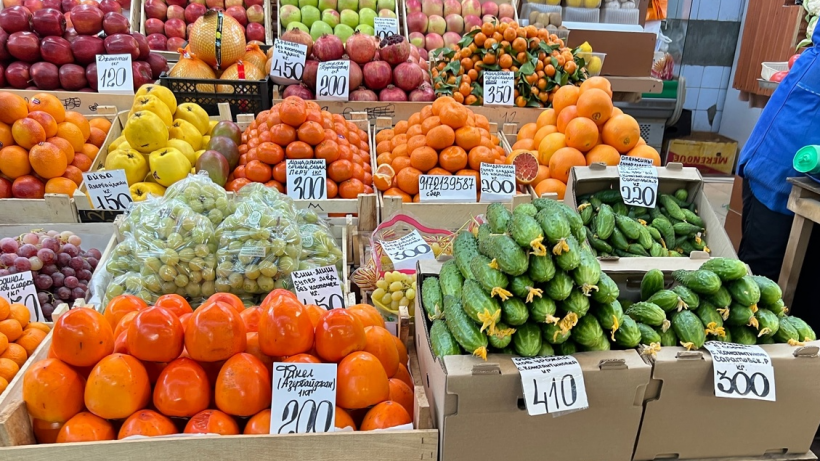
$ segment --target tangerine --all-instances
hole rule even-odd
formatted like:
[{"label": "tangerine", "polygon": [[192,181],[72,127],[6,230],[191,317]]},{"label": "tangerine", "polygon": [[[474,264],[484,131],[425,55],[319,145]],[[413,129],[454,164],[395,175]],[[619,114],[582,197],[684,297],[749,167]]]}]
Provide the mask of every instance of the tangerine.
[{"label": "tangerine", "polygon": [[455,131],[449,125],[440,125],[430,129],[426,134],[427,146],[437,150],[443,149],[446,147],[452,146],[455,141]]},{"label": "tangerine", "polygon": [[11,382],[19,371],[20,367],[18,364],[10,359],[0,358],[0,378],[4,378],[7,382]]},{"label": "tangerine", "polygon": [[460,128],[455,131],[455,141],[457,145],[466,151],[481,144],[481,133],[478,128],[474,127],[466,126]]},{"label": "tangerine", "polygon": [[468,160],[469,168],[477,172],[480,171],[481,163],[495,164],[495,155],[491,149],[483,145],[475,147],[469,151]]},{"label": "tangerine", "polygon": [[398,188],[393,187],[384,191],[383,196],[387,197],[394,196],[399,197],[403,203],[412,203],[412,198],[409,194]]},{"label": "tangerine", "polygon": [[[460,142],[459,145],[448,147],[442,150],[438,157],[438,163],[443,169],[451,173],[454,173],[466,167],[468,162],[468,156],[465,147],[464,149]],[[475,128],[467,127],[459,128],[459,131],[464,130],[476,130]],[[456,135],[458,138],[458,131]]]},{"label": "tangerine", "polygon": [[457,129],[463,127],[467,124],[468,116],[468,110],[463,107],[463,106],[455,104],[450,104],[444,106],[438,114],[442,124],[448,126],[453,129]]},{"label": "tangerine", "polygon": [[269,131],[271,135],[271,141],[280,146],[285,147],[296,140],[297,132],[295,128],[289,125],[282,123],[270,127]]},{"label": "tangerine", "polygon": [[278,111],[279,115],[281,121],[293,127],[299,127],[304,123],[307,117],[307,105],[303,99],[293,96],[288,96],[281,104]]},{"label": "tangerine", "polygon": [[15,343],[25,349],[27,356],[32,356],[37,348],[45,338],[47,334],[41,330],[37,329],[26,329],[17,340]]},{"label": "tangerine", "polygon": [[347,160],[338,160],[328,165],[327,172],[328,177],[337,183],[340,183],[351,178],[353,173],[353,165],[351,161]]},{"label": "tangerine", "polygon": [[22,334],[23,328],[18,320],[11,318],[1,321],[0,322],[0,333],[7,337],[7,341],[12,342],[16,341]]},{"label": "tangerine", "polygon": [[[410,155],[410,165],[422,172],[426,172],[433,168],[437,165],[439,158],[435,149],[431,147],[423,146],[412,151]],[[433,132],[435,130],[441,128],[449,128],[447,127],[439,127],[430,131],[429,137]]]},{"label": "tangerine", "polygon": [[313,149],[310,145],[302,141],[295,141],[289,144],[288,144],[285,150],[285,154],[288,159],[310,159],[314,157]]}]

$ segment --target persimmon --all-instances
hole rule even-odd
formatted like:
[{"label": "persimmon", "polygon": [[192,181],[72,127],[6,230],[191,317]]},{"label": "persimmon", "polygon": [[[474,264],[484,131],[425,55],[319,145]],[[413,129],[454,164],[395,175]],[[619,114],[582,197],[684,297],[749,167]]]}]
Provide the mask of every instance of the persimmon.
[{"label": "persimmon", "polygon": [[408,414],[412,416],[414,412],[414,390],[404,382],[396,378],[391,378],[389,381],[389,400],[398,403],[404,407]]},{"label": "persimmon", "polygon": [[107,305],[104,311],[104,317],[108,322],[112,329],[116,328],[120,320],[129,312],[140,310],[148,307],[146,303],[139,297],[132,295],[124,294],[112,298]]},{"label": "persimmon", "polygon": [[182,357],[170,362],[160,373],[153,391],[153,406],[164,415],[179,417],[190,417],[207,408],[211,400],[211,388],[208,377],[204,369],[195,361],[189,358]]},{"label": "persimmon", "polygon": [[241,299],[237,296],[231,293],[227,293],[219,292],[211,296],[206,300],[206,304],[213,302],[223,302],[234,308],[237,313],[241,313],[245,308],[244,304]]},{"label": "persimmon", "polygon": [[177,294],[167,294],[159,297],[154,304],[154,306],[164,308],[173,314],[178,318],[185,314],[189,314],[193,312],[193,310],[190,305],[185,299],[185,298]]},{"label": "persimmon", "polygon": [[273,362],[275,361],[279,361],[278,359],[267,355],[262,352],[259,343],[258,332],[249,332],[247,335],[247,344],[245,352],[252,355],[261,361],[269,371],[272,376]]},{"label": "persimmon", "polygon": [[402,362],[404,363],[400,363],[397,371],[395,375],[390,378],[398,379],[402,381],[406,384],[412,388],[414,387],[413,381],[411,376],[405,364],[407,362]]},{"label": "persimmon", "polygon": [[329,362],[338,362],[352,352],[364,350],[366,346],[366,335],[364,327],[357,317],[351,314],[344,309],[334,309],[327,312],[320,320],[315,331],[315,349],[319,357]]},{"label": "persimmon", "polygon": [[131,311],[121,317],[114,330],[114,334],[115,338],[119,338],[120,334],[128,330],[129,326],[133,321],[139,311]]},{"label": "persimmon", "polygon": [[220,371],[217,378],[214,392],[216,406],[222,411],[230,415],[241,416],[251,416],[270,406],[272,389],[270,376],[264,364],[253,355],[245,353],[239,353],[227,360]]},{"label": "persimmon", "polygon": [[36,440],[38,444],[48,444],[55,443],[60,430],[65,423],[63,422],[50,422],[38,419],[32,419],[32,427]]},{"label": "persimmon", "polygon": [[163,362],[157,362],[141,361],[141,362],[145,368],[151,386],[155,385],[162,371],[167,367],[167,363]]},{"label": "persimmon", "polygon": [[89,375],[85,390],[85,404],[89,411],[105,419],[121,419],[129,416],[136,411],[145,408],[151,396],[151,389],[148,375],[144,366],[139,360],[131,356],[123,354],[111,354],[98,362]]},{"label": "persimmon", "polygon": [[23,377],[23,398],[26,403],[28,412],[31,417],[49,422],[66,422],[84,408],[83,394],[87,382],[74,369],[65,363],[55,358],[48,358],[42,361],[34,363],[28,368]]},{"label": "persimmon", "polygon": [[243,310],[240,314],[240,318],[241,317],[246,327],[246,331],[249,333],[258,331],[258,324],[260,313],[261,312],[259,307],[254,307]]},{"label": "persimmon", "polygon": [[389,389],[388,378],[378,358],[368,352],[358,351],[350,354],[340,361],[337,368],[337,404],[343,408],[350,409],[356,409],[365,408],[384,401],[389,397]]},{"label": "persimmon", "polygon": [[239,428],[235,420],[230,416],[218,410],[204,410],[193,417],[189,420],[184,430],[184,433],[200,433],[205,434],[210,433],[224,435],[239,435]]},{"label": "persimmon", "polygon": [[336,428],[343,429],[349,427],[355,431],[357,428],[355,422],[348,412],[341,408],[336,405],[335,424],[334,424]]},{"label": "persimmon", "polygon": [[323,363],[320,359],[314,356],[309,354],[303,353],[304,354],[299,354],[291,356],[283,360],[283,362],[290,363]]},{"label": "persimmon", "polygon": [[183,348],[184,333],[182,325],[177,317],[172,312],[161,307],[154,306],[139,312],[129,326],[127,337],[127,345],[129,353],[140,360],[152,362],[169,362],[179,357]]},{"label": "persimmon", "polygon": [[61,428],[55,440],[56,443],[88,442],[110,440],[115,440],[116,434],[111,424],[104,419],[89,412],[81,412],[76,415],[66,422]]},{"label": "persimmon", "polygon": [[289,356],[309,351],[314,345],[314,330],[308,314],[304,307],[299,301],[284,295],[271,298],[272,293],[263,302],[261,306],[262,311],[259,322],[259,341],[261,349],[265,354],[272,356]]},{"label": "persimmon", "polygon": [[364,327],[373,326],[379,326],[384,327],[384,320],[378,310],[374,306],[367,304],[357,304],[347,308],[346,311],[358,317]]},{"label": "persimmon", "polygon": [[324,308],[314,304],[308,304],[304,306],[310,318],[312,324],[315,329],[326,312],[327,310]]},{"label": "persimmon", "polygon": [[370,326],[365,329],[366,344],[363,350],[372,354],[378,358],[388,376],[392,376],[397,372],[399,361],[399,354],[392,336],[385,328],[378,326]]},{"label": "persimmon", "polygon": [[264,434],[266,435],[270,433],[271,409],[265,409],[254,415],[249,419],[242,434],[250,435],[248,434]]},{"label": "persimmon", "polygon": [[91,366],[113,352],[114,338],[112,328],[103,316],[93,309],[83,308],[71,310],[59,317],[54,326],[52,337],[52,346],[58,358],[68,364],[81,367]]},{"label": "persimmon", "polygon": [[366,431],[389,428],[411,423],[412,419],[403,406],[399,403],[387,400],[378,404],[368,411],[361,424],[359,430]]},{"label": "persimmon", "polygon": [[173,422],[167,417],[161,414],[151,410],[140,410],[128,417],[123,423],[117,436],[118,441],[130,436],[138,435],[150,437],[175,434],[179,432]]},{"label": "persimmon", "polygon": [[221,301],[209,302],[197,309],[188,320],[184,336],[184,344],[188,354],[194,360],[206,362],[214,362],[227,359],[237,353],[244,351],[246,346],[246,330],[244,322],[237,311],[227,303]]}]

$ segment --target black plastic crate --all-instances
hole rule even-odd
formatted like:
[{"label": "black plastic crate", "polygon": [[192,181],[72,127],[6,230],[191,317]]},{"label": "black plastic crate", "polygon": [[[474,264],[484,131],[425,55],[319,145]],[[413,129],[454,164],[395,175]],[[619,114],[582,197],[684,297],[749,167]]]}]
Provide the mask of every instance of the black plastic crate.
[{"label": "black plastic crate", "polygon": [[[195,103],[199,105],[210,115],[219,115],[218,103],[226,102],[230,105],[232,117],[235,121],[238,114],[257,114],[272,107],[272,95],[271,91],[273,84],[269,76],[261,81],[178,78],[170,77],[163,73],[160,77],[160,83],[171,90],[174,94],[178,103]],[[233,92],[217,92],[217,86],[233,88]]]}]

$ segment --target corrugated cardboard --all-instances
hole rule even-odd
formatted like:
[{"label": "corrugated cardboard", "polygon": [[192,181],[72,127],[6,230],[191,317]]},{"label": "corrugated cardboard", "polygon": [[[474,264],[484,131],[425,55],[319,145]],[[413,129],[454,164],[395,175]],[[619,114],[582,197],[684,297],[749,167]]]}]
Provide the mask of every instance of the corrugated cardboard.
[{"label": "corrugated cardboard", "polygon": [[612,76],[649,77],[651,73],[657,37],[654,33],[644,31],[639,26],[635,26],[637,30],[633,31],[613,30],[613,29],[626,27],[607,24],[572,23],[568,43],[569,48],[575,48],[588,41],[596,52],[606,53],[601,75]]},{"label": "corrugated cardboard", "polygon": [[724,225],[724,228],[736,252],[739,251],[739,246],[743,236],[742,227],[742,214],[729,209],[727,213]]},{"label": "corrugated cardboard", "polygon": [[667,162],[678,162],[684,165],[698,168],[703,174],[718,175],[730,175],[733,171],[738,149],[738,142],[732,139],[715,133],[694,133],[689,136],[671,140],[668,147]]},{"label": "corrugated cardboard", "polygon": [[[556,417],[546,415],[531,417],[527,413],[523,398],[520,376],[509,355],[489,354],[486,361],[470,356],[449,356],[439,359],[433,357],[429,339],[428,327],[423,308],[417,300],[415,309],[416,343],[424,387],[434,413],[434,424],[439,430],[440,458],[449,461],[558,459],[568,461],[626,461],[631,459],[642,410],[642,403],[651,368],[633,351],[584,352],[575,355],[583,370],[589,405],[588,409]],[[424,274],[438,274],[442,263],[435,261],[420,261],[417,270],[417,283],[421,285]]]},{"label": "corrugated cardboard", "polygon": [[[608,270],[619,264],[628,268],[639,267],[654,267],[658,264],[665,264],[664,259],[675,259],[675,269],[686,269],[693,270],[699,268],[703,261],[710,256],[737,259],[736,251],[703,191],[703,178],[696,168],[685,168],[676,162],[663,167],[658,167],[659,193],[672,193],[678,189],[683,188],[689,192],[689,196],[694,198],[699,214],[706,227],[705,239],[711,252],[709,255],[703,252],[695,252],[688,258],[616,258],[600,260],[602,269]],[[577,208],[577,196],[608,189],[618,189],[619,185],[618,167],[606,167],[601,164],[594,164],[588,167],[573,167],[571,171],[564,202],[573,208]]]}]

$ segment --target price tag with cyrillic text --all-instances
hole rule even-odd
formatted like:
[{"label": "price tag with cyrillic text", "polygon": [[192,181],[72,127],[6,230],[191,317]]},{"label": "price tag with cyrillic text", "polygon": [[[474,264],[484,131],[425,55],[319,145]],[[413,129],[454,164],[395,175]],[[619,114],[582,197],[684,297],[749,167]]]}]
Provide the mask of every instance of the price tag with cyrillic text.
[{"label": "price tag with cyrillic text", "polygon": [[297,297],[303,304],[313,304],[327,309],[344,308],[344,299],[342,293],[341,286],[335,265],[310,269],[292,272],[291,276]]},{"label": "price tag with cyrillic text", "polygon": [[131,196],[126,176],[123,169],[86,173],[82,174],[89,195],[94,208],[108,210],[126,210],[133,200]]},{"label": "price tag with cyrillic text", "polygon": [[32,321],[41,322],[44,318],[41,309],[36,289],[31,271],[23,271],[5,276],[0,276],[0,297],[5,298],[10,303],[24,304],[29,310]]},{"label": "price tag with cyrillic text", "polygon": [[395,35],[398,34],[398,21],[396,18],[392,18],[374,17],[374,23],[375,35],[379,40],[383,40],[391,35]]},{"label": "price tag with cyrillic text", "polygon": [[634,206],[638,206],[648,208],[654,208],[656,203],[658,186],[657,171],[653,165],[652,160],[624,155],[620,157],[620,162],[618,168],[620,179],[620,191],[625,204]]},{"label": "price tag with cyrillic text", "polygon": [[97,93],[134,94],[132,61],[130,54],[99,54],[96,56],[97,72]]},{"label": "price tag with cyrillic text", "polygon": [[423,259],[435,259],[435,256],[430,245],[425,242],[417,230],[413,232],[399,238],[399,239],[381,242],[382,248],[388,256],[393,264],[395,270],[415,270],[416,262]]},{"label": "price tag with cyrillic text", "polygon": [[548,413],[556,415],[588,408],[588,403],[582,370],[577,360],[571,356],[550,356],[548,357],[516,357],[512,359],[518,369],[521,376],[525,402],[529,416],[534,416]]},{"label": "price tag with cyrillic text", "polygon": [[509,202],[516,192],[515,165],[481,163],[480,169],[481,195],[481,202],[487,203],[492,202]]},{"label": "price tag with cyrillic text", "polygon": [[293,199],[306,200],[323,200],[327,198],[326,181],[327,169],[325,159],[295,159],[293,160],[286,160],[286,167],[287,179],[286,183],[287,195]]},{"label": "price tag with cyrillic text", "polygon": [[337,364],[294,363],[274,362],[273,367],[272,397],[270,426],[270,434],[315,433],[334,432],[336,394]]},{"label": "price tag with cyrillic text", "polygon": [[470,202],[475,204],[477,195],[476,178],[472,176],[421,175],[419,178],[419,193],[421,202],[460,203]]},{"label": "price tag with cyrillic text", "polygon": [[336,61],[320,62],[317,73],[316,88],[316,92],[317,100],[326,100],[347,101],[349,94],[350,70],[350,61],[346,60],[340,60]]},{"label": "price tag with cyrillic text", "polygon": [[712,356],[714,379],[714,391],[716,397],[776,401],[774,370],[770,356],[758,345],[743,345],[725,342],[711,341],[704,345]]},{"label": "price tag with cyrillic text", "polygon": [[484,71],[484,105],[499,105],[512,106],[514,103],[514,73],[501,71]]},{"label": "price tag with cyrillic text", "polygon": [[270,75],[274,82],[280,84],[296,84],[300,83],[305,67],[305,62],[307,55],[307,49],[306,45],[282,40],[275,40],[270,71]]}]

